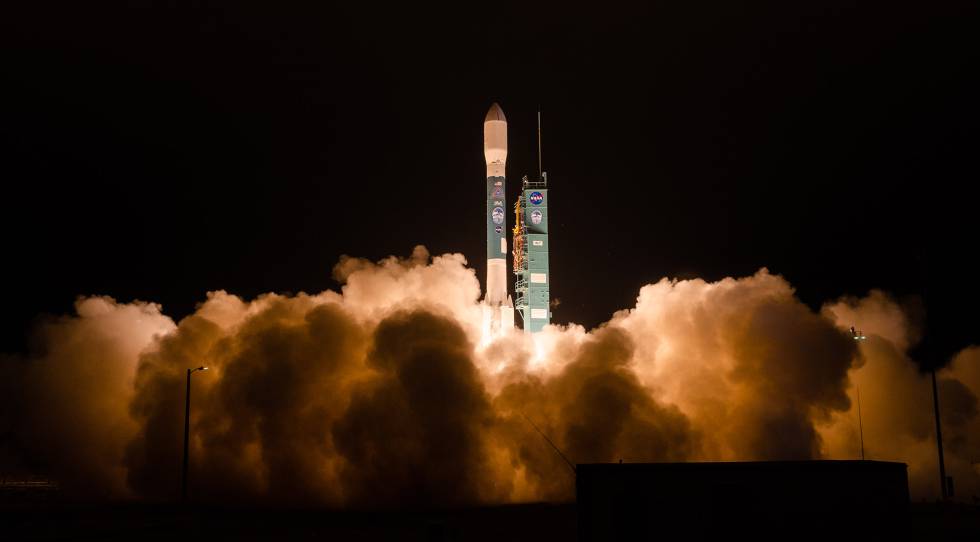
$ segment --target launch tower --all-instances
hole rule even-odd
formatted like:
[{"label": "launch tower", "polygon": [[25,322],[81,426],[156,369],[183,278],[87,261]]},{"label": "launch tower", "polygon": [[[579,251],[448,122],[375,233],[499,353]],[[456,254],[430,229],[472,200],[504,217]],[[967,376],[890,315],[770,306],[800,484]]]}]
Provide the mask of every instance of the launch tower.
[{"label": "launch tower", "polygon": [[540,128],[540,112],[538,118],[539,181],[531,182],[524,176],[521,196],[515,204],[516,222],[513,231],[513,270],[516,276],[515,285],[516,300],[513,308],[522,316],[524,333],[536,333],[550,323],[550,284],[548,226],[548,200],[547,175],[541,169]]}]

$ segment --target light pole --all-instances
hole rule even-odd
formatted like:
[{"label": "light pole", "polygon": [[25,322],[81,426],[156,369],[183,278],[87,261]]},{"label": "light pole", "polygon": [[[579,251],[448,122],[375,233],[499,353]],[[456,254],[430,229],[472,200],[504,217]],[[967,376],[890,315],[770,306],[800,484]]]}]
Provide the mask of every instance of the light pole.
[{"label": "light pole", "polygon": [[860,389],[857,385],[856,389],[859,420],[860,446],[861,444],[861,460],[864,461],[865,459],[865,452],[863,434],[863,423],[861,411]]},{"label": "light pole", "polygon": [[[859,426],[861,457],[862,461],[865,460],[865,452],[863,434],[863,423],[861,410],[860,389],[856,384],[857,403],[859,420]],[[855,341],[863,341],[867,338],[861,331],[857,331],[854,326],[850,326],[850,331],[852,336]]]},{"label": "light pole", "polygon": [[185,414],[183,452],[182,485],[181,483],[181,502],[186,502],[187,498],[187,479],[189,459],[189,419],[190,405],[191,383],[191,373],[198,371],[204,371],[208,370],[208,366],[203,366],[193,369],[187,369],[186,381]]},{"label": "light pole", "polygon": [[[945,471],[943,444],[941,429],[940,412],[935,367],[930,371],[932,385],[938,458],[941,485],[940,485],[942,500],[945,501],[950,495],[950,489]],[[925,261],[921,254],[917,254],[916,259],[918,264],[919,278],[921,282],[923,292],[922,297],[924,305],[929,306],[927,304],[929,283]],[[935,351],[930,353],[935,356]]]},{"label": "light pole", "polygon": [[944,461],[943,442],[941,430],[940,415],[938,395],[935,368],[931,372],[931,379],[934,403],[934,407],[936,431],[936,435],[938,451],[938,458],[941,482],[941,495],[943,500],[946,500],[948,496],[947,481]]}]

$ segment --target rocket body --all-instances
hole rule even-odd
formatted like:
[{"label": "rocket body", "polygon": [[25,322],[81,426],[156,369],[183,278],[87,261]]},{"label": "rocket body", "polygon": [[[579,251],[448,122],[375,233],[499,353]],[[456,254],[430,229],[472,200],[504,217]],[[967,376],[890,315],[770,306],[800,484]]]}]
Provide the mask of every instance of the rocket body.
[{"label": "rocket body", "polygon": [[507,124],[506,119],[499,105],[494,103],[486,115],[484,126],[484,151],[487,169],[486,180],[487,210],[486,220],[487,232],[487,270],[486,291],[484,301],[484,327],[491,337],[513,326],[514,319],[513,304],[507,292],[507,232],[506,177],[505,172],[507,152]]}]

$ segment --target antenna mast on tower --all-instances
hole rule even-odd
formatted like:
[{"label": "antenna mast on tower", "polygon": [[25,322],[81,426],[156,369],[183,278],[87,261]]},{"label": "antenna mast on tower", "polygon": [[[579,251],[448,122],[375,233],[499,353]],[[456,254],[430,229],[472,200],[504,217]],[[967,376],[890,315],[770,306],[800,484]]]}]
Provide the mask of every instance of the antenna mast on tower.
[{"label": "antenna mast on tower", "polygon": [[540,110],[538,110],[537,115],[537,134],[538,152],[539,180],[544,180],[542,162],[543,164],[542,153],[542,147],[541,143],[542,139],[541,116]]}]

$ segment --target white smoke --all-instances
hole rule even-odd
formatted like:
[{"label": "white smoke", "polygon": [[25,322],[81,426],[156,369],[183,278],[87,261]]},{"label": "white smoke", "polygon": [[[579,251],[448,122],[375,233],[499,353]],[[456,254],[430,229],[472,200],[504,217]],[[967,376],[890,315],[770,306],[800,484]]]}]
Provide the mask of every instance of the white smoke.
[{"label": "white smoke", "polygon": [[[6,468],[47,469],[80,494],[172,498],[181,449],[185,369],[207,364],[213,370],[194,376],[192,431],[192,479],[201,498],[333,504],[476,503],[569,499],[573,493],[566,465],[530,425],[529,419],[575,462],[858,458],[856,390],[860,385],[866,454],[871,458],[908,462],[914,497],[934,496],[936,477],[930,387],[906,353],[917,337],[902,309],[882,292],[829,304],[816,314],[799,301],[787,280],[762,270],[750,277],[713,282],[665,280],[641,288],[635,305],[592,331],[577,325],[551,326],[531,338],[518,330],[488,341],[483,336],[479,281],[459,253],[433,257],[421,246],[407,259],[391,257],[377,263],[344,256],[334,270],[342,291],[288,296],[269,293],[248,301],[222,291],[210,293],[195,313],[174,324],[155,304],[119,304],[107,298],[81,299],[73,316],[50,320],[38,327],[38,351],[27,359],[4,358],[3,371],[8,389],[3,409],[23,415],[0,420],[12,437],[0,452]],[[940,375],[949,468],[963,497],[978,491],[971,461],[979,455],[980,348],[961,352]],[[868,338],[858,344],[846,329],[857,324]]]}]

